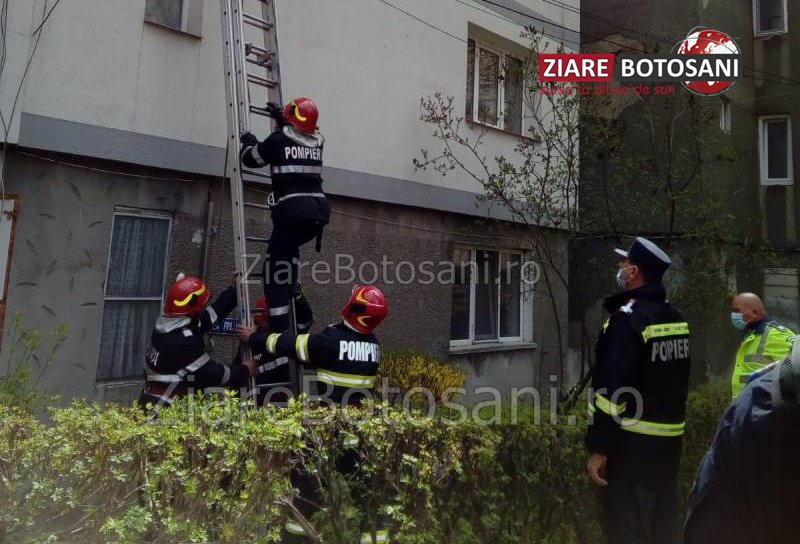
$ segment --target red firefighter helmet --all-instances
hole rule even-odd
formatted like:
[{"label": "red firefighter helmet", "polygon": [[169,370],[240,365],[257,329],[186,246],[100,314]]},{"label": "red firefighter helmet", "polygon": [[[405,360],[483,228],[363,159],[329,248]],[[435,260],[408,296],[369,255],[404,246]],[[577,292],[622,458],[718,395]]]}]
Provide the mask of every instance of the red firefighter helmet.
[{"label": "red firefighter helmet", "polygon": [[284,108],[284,119],[296,128],[307,133],[314,133],[317,127],[319,112],[317,107],[312,99],[304,97],[300,97],[289,102]]},{"label": "red firefighter helmet", "polygon": [[252,312],[252,321],[255,326],[259,327],[267,324],[269,319],[268,308],[266,301],[264,297],[257,299],[256,306]]},{"label": "red firefighter helmet", "polygon": [[201,312],[208,302],[211,296],[211,292],[205,282],[200,279],[179,274],[175,282],[169,287],[164,306],[164,313],[168,315],[193,315]]},{"label": "red firefighter helmet", "polygon": [[370,285],[356,285],[353,289],[350,298],[342,310],[342,316],[345,322],[358,331],[365,334],[369,334],[381,323],[388,313],[388,305],[384,295],[378,287]]}]

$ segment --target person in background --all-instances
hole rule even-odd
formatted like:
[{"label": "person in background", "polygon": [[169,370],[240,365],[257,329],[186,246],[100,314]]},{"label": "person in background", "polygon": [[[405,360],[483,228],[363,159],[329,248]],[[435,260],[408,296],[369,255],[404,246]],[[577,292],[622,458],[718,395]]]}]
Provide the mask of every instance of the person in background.
[{"label": "person in background", "polygon": [[739,394],[753,373],[776,361],[780,360],[790,353],[795,333],[791,330],[768,315],[764,304],[760,297],[752,293],[740,293],[733,299],[731,307],[731,323],[739,331],[743,333],[743,339],[737,351],[731,381],[732,395],[733,399]]}]

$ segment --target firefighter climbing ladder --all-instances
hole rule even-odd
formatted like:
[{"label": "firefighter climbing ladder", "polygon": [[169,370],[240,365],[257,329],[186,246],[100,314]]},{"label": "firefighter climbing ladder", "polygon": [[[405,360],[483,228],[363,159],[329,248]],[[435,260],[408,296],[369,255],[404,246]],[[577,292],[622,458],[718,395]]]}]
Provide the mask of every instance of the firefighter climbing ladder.
[{"label": "firefighter climbing ladder", "polygon": [[[264,277],[259,273],[251,273],[257,257],[265,252],[269,238],[247,235],[245,213],[247,209],[269,211],[269,204],[245,201],[245,181],[269,185],[269,173],[243,169],[239,158],[239,136],[247,132],[269,133],[271,121],[265,107],[267,102],[281,103],[277,40],[273,0],[220,0],[222,13],[222,33],[224,52],[228,134],[225,177],[231,181],[232,224],[236,269],[240,276],[237,285],[241,323],[252,324],[252,289],[261,289],[260,285],[250,285],[253,279]],[[290,365],[290,382],[273,385],[293,387],[297,385],[295,365]],[[296,334],[296,322],[293,311],[292,322]]]}]

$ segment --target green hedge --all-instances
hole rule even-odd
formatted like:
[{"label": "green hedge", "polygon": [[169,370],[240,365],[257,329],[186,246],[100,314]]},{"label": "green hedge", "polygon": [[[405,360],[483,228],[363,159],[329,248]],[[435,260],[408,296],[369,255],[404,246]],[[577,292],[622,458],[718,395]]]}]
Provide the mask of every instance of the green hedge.
[{"label": "green hedge", "polygon": [[[309,522],[325,543],[356,543],[362,515],[372,520],[380,510],[391,513],[393,543],[598,543],[594,493],[585,476],[584,423],[552,425],[544,414],[539,425],[528,422],[487,426],[474,423],[453,424],[417,416],[408,418],[386,405],[375,408],[384,412],[354,424],[352,418],[364,410],[319,410],[305,416],[328,418],[323,426],[305,422],[299,402],[286,409],[240,411],[236,397],[189,399],[164,412],[161,422],[147,422],[137,409],[76,402],[71,407],[51,410],[52,421],[45,425],[29,414],[0,406],[0,542],[275,542],[288,512],[292,491],[287,477],[292,463],[300,463],[325,483],[321,513]],[[691,397],[684,485],[687,489],[727,399],[719,388],[704,388]],[[362,471],[349,479],[336,472],[335,461],[343,431],[359,436]]]}]

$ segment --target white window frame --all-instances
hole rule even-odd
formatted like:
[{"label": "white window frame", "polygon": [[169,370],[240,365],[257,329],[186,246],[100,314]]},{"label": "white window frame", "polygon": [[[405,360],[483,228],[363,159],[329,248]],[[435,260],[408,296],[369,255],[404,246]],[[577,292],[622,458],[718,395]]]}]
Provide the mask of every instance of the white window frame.
[{"label": "white window frame", "polygon": [[720,128],[724,134],[729,134],[732,132],[732,105],[731,100],[724,96],[719,100],[721,101],[720,120]]},{"label": "white window frame", "polygon": [[[171,249],[171,240],[173,221],[173,217],[171,213],[131,208],[116,207],[113,212],[112,222],[107,254],[106,259],[106,275],[104,284],[103,305],[103,312],[100,317],[105,316],[105,301],[158,301],[162,307],[168,281],[169,256]],[[109,280],[112,246],[116,219],[121,216],[166,220],[168,223],[167,238],[167,247],[166,249],[162,283],[163,287],[161,296],[157,297],[124,297],[111,295],[107,295]],[[109,381],[116,381],[130,379],[130,377],[112,377]],[[100,366],[99,353],[98,355],[98,371]],[[102,342],[102,338],[98,338],[99,342]]]},{"label": "white window frame", "polygon": [[781,0],[783,4],[783,29],[777,30],[761,30],[759,24],[760,18],[759,14],[760,4],[760,0],[753,0],[753,14],[754,36],[757,37],[765,37],[784,34],[788,33],[788,0]]},{"label": "white window frame", "polygon": [[2,274],[0,288],[0,340],[2,340],[5,322],[5,315],[8,302],[8,285],[10,277],[13,255],[14,242],[16,231],[16,222],[18,210],[18,199],[17,195],[5,194],[5,200],[0,200],[3,214],[0,218],[0,271]]},{"label": "white window frame", "polygon": [[[469,38],[474,42],[473,75],[473,100],[470,120],[474,123],[496,129],[507,133],[521,136],[525,134],[525,105],[524,101],[525,91],[525,83],[523,78],[521,93],[521,111],[520,134],[505,130],[505,69],[507,56],[517,57],[500,49],[491,46],[477,39]],[[480,84],[480,54],[481,50],[497,55],[499,60],[498,73],[498,82],[497,103],[498,117],[495,124],[480,120],[479,112],[480,108],[479,96]]]},{"label": "white window frame", "polygon": [[[501,297],[501,289],[497,289],[497,310],[498,338],[475,340],[475,328],[476,282],[477,275],[473,267],[470,277],[469,295],[470,299],[469,310],[469,339],[450,339],[450,348],[462,348],[472,346],[478,347],[482,346],[504,344],[524,344],[525,335],[524,331],[527,323],[526,316],[526,309],[533,304],[533,297],[526,291],[523,278],[521,277],[519,289],[520,303],[520,335],[512,337],[500,337]],[[498,266],[500,266],[502,254],[520,255],[520,273],[526,261],[527,253],[521,250],[502,249],[486,247],[457,247],[457,249],[470,252],[470,258],[469,262],[471,267],[477,263],[477,251],[489,251],[498,253]]]},{"label": "white window frame", "polygon": [[[783,114],[781,115],[774,115],[760,116],[758,126],[758,138],[761,184],[766,186],[773,185],[791,185],[794,183],[793,168],[793,153],[792,130],[791,116]],[[768,172],[769,161],[768,158],[768,143],[765,129],[769,121],[778,119],[786,120],[787,130],[787,178],[768,178]]]},{"label": "white window frame", "polygon": [[182,7],[180,28],[176,28],[156,21],[145,19],[145,22],[151,24],[164,28],[198,37],[202,37],[202,28],[203,0],[182,0]]}]

